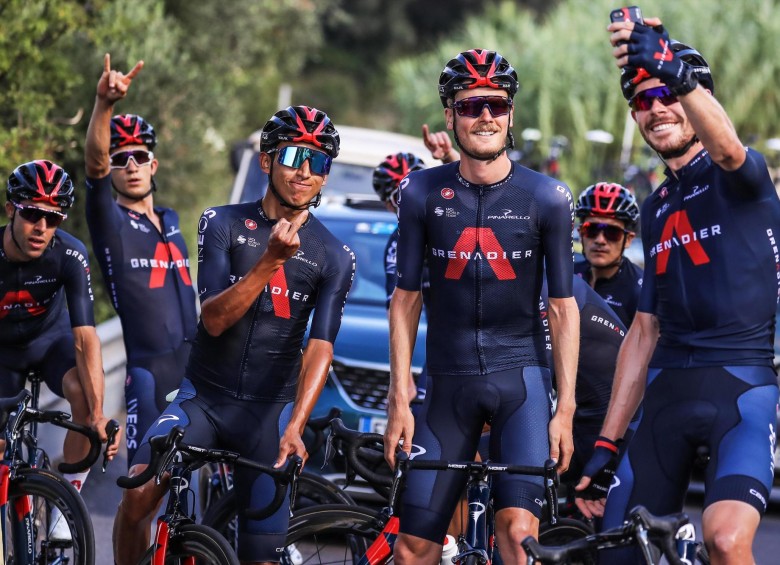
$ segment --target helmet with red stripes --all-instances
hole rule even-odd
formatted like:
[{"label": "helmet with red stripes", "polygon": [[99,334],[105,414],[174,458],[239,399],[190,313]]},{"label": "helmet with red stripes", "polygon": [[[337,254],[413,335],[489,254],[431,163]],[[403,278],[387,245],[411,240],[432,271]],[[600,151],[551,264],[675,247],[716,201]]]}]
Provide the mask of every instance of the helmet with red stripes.
[{"label": "helmet with red stripes", "polygon": [[121,115],[113,116],[111,120],[111,129],[110,148],[111,150],[128,145],[145,145],[149,151],[153,150],[156,145],[156,135],[152,126],[140,116],[132,114]]},{"label": "helmet with red stripes", "polygon": [[515,71],[508,61],[495,51],[480,49],[474,49],[460,53],[449,61],[441,73],[439,79],[439,93],[441,101],[445,108],[449,106],[449,101],[454,99],[456,92],[463,90],[485,87],[508,91],[510,99],[514,97],[518,89],[518,79]]},{"label": "helmet with red stripes", "polygon": [[580,194],[575,210],[575,215],[581,219],[590,216],[599,216],[610,217],[622,220],[629,225],[635,224],[639,216],[639,208],[635,197],[628,189],[617,183],[600,182],[585,189]]},{"label": "helmet with red stripes", "polygon": [[389,155],[376,167],[373,173],[373,187],[377,194],[383,202],[390,202],[397,208],[399,184],[402,179],[410,172],[426,168],[424,162],[418,157],[411,153],[400,152],[395,154]]},{"label": "helmet with red stripes", "polygon": [[261,152],[266,153],[272,151],[282,142],[300,142],[312,144],[334,158],[338,156],[340,141],[339,134],[327,114],[317,109],[306,106],[291,106],[275,113],[266,123],[262,130],[261,143]]},{"label": "helmet with red stripes", "polygon": [[38,202],[43,202],[66,209],[72,206],[75,198],[74,193],[74,186],[69,176],[61,166],[47,160],[36,160],[18,166],[9,176],[7,186],[7,200],[15,202],[29,201]]}]

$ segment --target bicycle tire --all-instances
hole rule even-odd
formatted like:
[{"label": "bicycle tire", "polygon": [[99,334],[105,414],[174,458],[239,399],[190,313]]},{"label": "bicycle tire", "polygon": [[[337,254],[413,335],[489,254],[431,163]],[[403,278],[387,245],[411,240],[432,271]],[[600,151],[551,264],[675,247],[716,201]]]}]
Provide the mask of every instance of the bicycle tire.
[{"label": "bicycle tire", "polygon": [[[326,504],[334,504],[355,505],[354,499],[334,483],[320,476],[304,472],[298,479],[296,503],[294,509],[296,511],[309,507]],[[236,491],[232,489],[216,500],[203,516],[201,523],[218,531],[235,549],[237,546],[237,535],[236,520],[238,509]]]},{"label": "bicycle tire", "polygon": [[[215,529],[199,524],[186,524],[181,526],[175,536],[170,539],[164,562],[167,565],[182,565],[189,563],[191,558],[195,558],[195,565],[240,565],[235,553],[230,545]],[[141,559],[138,565],[146,565],[151,564],[154,557],[155,548],[151,547]]]},{"label": "bicycle tire", "polygon": [[569,542],[586,537],[594,532],[593,528],[589,525],[579,520],[568,518],[559,518],[555,525],[550,525],[548,521],[541,524],[538,540],[540,544],[550,546],[556,546],[563,545]]},{"label": "bicycle tire", "polygon": [[[287,537],[285,551],[282,557],[282,565],[294,565],[298,563],[309,565],[326,563],[331,564],[339,563],[356,565],[372,543],[380,536],[386,520],[381,513],[364,507],[345,505],[321,505],[302,510],[291,519]],[[297,559],[292,558],[291,544],[299,554]],[[389,560],[382,563],[392,563],[392,555]]]},{"label": "bicycle tire", "polygon": [[[14,509],[16,502],[23,503],[25,496],[30,501],[34,559],[32,563],[39,565],[54,563],[68,563],[72,565],[95,565],[95,545],[93,527],[84,501],[72,485],[56,473],[43,469],[21,468],[16,470],[16,478],[9,484],[9,493],[8,510]],[[71,542],[67,544],[55,542],[49,539],[49,521],[52,507],[58,507],[71,532]],[[22,565],[26,562],[27,556],[21,554],[14,558],[14,544],[9,542],[4,562]],[[25,525],[11,517],[11,512],[7,512],[6,520],[11,522],[8,531],[12,533]],[[28,533],[24,532],[21,541],[26,542]]]}]

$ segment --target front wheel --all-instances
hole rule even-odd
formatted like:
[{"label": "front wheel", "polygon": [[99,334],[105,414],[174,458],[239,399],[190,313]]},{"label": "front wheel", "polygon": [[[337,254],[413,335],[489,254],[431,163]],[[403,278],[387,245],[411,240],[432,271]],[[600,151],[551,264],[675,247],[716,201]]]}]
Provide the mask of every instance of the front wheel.
[{"label": "front wheel", "polygon": [[[282,557],[282,565],[295,565],[334,564],[353,565],[370,562],[377,565],[392,562],[392,548],[397,532],[388,531],[385,516],[370,509],[348,505],[323,505],[309,508],[297,513],[290,521],[285,551]],[[360,561],[370,547],[372,551],[370,561]]]},{"label": "front wheel", "polygon": [[[8,539],[4,563],[12,563],[16,565],[47,565],[51,564],[94,565],[95,557],[95,546],[93,529],[85,503],[74,487],[60,476],[48,470],[31,468],[16,469],[16,477],[9,485],[9,500],[4,509],[5,522],[4,526]],[[55,540],[53,531],[66,533]],[[54,520],[67,527],[55,529]]]},{"label": "front wheel", "polygon": [[[167,565],[240,565],[238,559],[227,541],[217,532],[211,528],[197,524],[182,525],[176,535],[170,539],[164,562]],[[150,565],[153,561],[155,548],[151,547],[141,560],[138,565]]]}]

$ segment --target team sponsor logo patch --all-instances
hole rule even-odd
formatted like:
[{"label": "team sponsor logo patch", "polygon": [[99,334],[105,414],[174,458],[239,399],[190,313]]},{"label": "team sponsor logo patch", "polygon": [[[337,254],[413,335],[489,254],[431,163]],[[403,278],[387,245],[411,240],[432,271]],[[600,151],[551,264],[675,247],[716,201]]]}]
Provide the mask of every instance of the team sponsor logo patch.
[{"label": "team sponsor logo patch", "polygon": [[451,188],[443,188],[441,191],[441,196],[446,199],[451,199],[455,196],[455,191]]},{"label": "team sponsor logo patch", "polygon": [[247,229],[252,230],[256,230],[257,228],[257,224],[254,220],[250,219],[246,219],[245,221],[245,225]]}]

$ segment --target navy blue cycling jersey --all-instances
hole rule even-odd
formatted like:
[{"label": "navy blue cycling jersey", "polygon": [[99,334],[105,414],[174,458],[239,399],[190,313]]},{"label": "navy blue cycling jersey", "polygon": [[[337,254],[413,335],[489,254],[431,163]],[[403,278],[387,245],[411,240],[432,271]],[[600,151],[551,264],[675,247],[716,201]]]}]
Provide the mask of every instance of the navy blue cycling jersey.
[{"label": "navy blue cycling jersey", "polygon": [[[575,275],[573,279],[574,296],[580,313],[580,343],[575,392],[576,406],[575,421],[592,421],[601,423],[607,412],[618,352],[627,331],[626,327],[612,308],[581,278]],[[540,309],[546,332],[548,363],[553,368],[552,350],[547,319],[548,303],[547,282],[545,277],[542,291]]]},{"label": "navy blue cycling jersey", "polygon": [[[399,231],[397,227],[389,238],[385,250],[385,275],[387,300],[386,304],[389,309],[390,300],[397,283],[397,247],[399,235]],[[422,287],[424,308],[429,298],[430,282],[427,267],[424,267],[422,275]]]},{"label": "navy blue cycling jersey", "polygon": [[111,179],[109,175],[99,179],[87,179],[86,215],[94,250],[115,309],[120,318],[129,363],[134,364],[146,358],[168,353],[179,348],[183,342],[194,339],[197,320],[195,295],[189,271],[189,258],[186,244],[180,230],[178,216],[173,209],[154,207],[160,219],[162,232],[157,229],[147,216],[119,205],[112,197]]},{"label": "navy blue cycling jersey", "polygon": [[490,185],[476,185],[465,180],[459,173],[459,161],[451,164],[411,173],[401,183],[401,203],[399,211],[398,276],[397,287],[409,291],[420,290],[423,265],[426,258],[430,276],[431,292],[428,306],[427,363],[429,374],[485,374],[515,367],[546,365],[543,325],[538,311],[544,266],[547,271],[551,297],[571,297],[573,268],[571,240],[573,205],[569,189],[555,180],[513,163],[510,173],[503,181]]},{"label": "navy blue cycling jersey", "polygon": [[667,179],[644,203],[642,209],[642,235],[645,257],[645,270],[639,310],[657,315],[660,325],[660,338],[649,366],[661,368],[725,365],[772,365],[773,355],[774,321],[780,278],[780,204],[763,157],[753,150],[746,149],[746,161],[737,171],[728,172],[715,165],[705,149],[677,173],[667,172]]},{"label": "navy blue cycling jersey", "polygon": [[[629,327],[633,321],[638,306],[643,278],[643,270],[623,256],[617,272],[610,278],[598,278],[593,289],[605,300],[619,317],[625,326]],[[591,280],[592,276],[590,263],[585,260],[574,263],[574,272],[579,276],[587,281]]]},{"label": "navy blue cycling jersey", "polygon": [[[344,305],[355,273],[355,254],[334,236],[312,214],[298,232],[300,248],[274,275],[256,301],[238,321],[219,336],[210,336],[200,322],[186,374],[196,383],[204,383],[240,399],[274,400],[285,401],[294,399],[302,355],[301,350],[310,313],[314,311],[309,337],[334,342],[340,326]],[[239,280],[255,265],[264,252],[275,221],[266,217],[259,202],[210,208],[202,214],[199,226],[199,258],[198,283],[201,302],[220,293]]]},{"label": "navy blue cycling jersey", "polygon": [[[93,301],[87,250],[82,241],[59,229],[54,235],[48,247],[39,258],[31,261],[10,261],[0,245],[0,346],[21,346],[55,327],[67,304],[71,327],[94,326]],[[3,226],[0,230],[1,241],[8,226]]]}]

